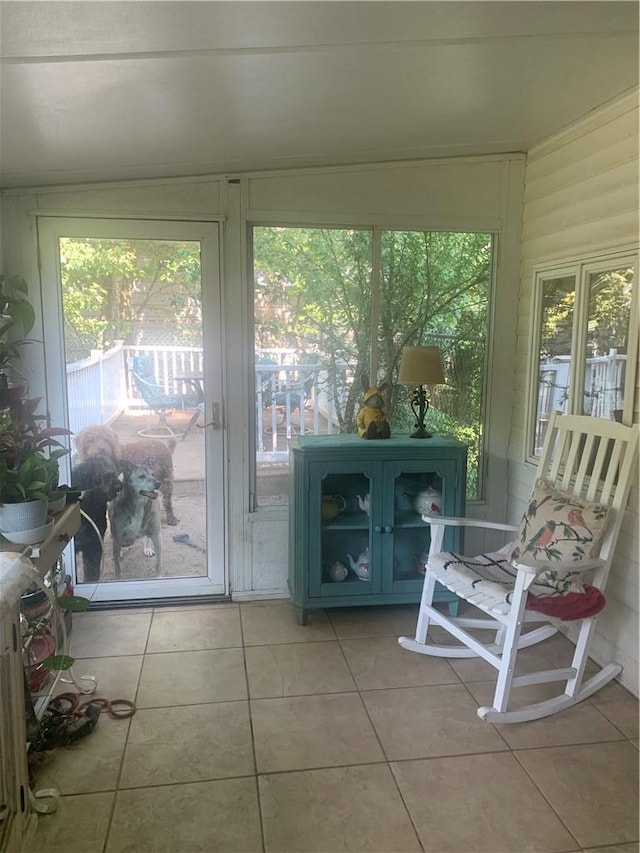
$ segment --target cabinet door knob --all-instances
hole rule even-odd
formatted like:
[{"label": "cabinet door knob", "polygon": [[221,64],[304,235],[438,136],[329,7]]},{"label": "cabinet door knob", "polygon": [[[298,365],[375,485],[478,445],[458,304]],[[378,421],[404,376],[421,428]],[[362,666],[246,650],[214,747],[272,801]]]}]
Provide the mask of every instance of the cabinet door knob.
[{"label": "cabinet door knob", "polygon": [[374,530],[377,534],[378,533],[382,532],[382,527],[378,525],[377,524],[374,528]]},{"label": "cabinet door knob", "polygon": [[386,533],[391,533],[393,529],[392,526],[388,526],[387,524],[384,529]]}]

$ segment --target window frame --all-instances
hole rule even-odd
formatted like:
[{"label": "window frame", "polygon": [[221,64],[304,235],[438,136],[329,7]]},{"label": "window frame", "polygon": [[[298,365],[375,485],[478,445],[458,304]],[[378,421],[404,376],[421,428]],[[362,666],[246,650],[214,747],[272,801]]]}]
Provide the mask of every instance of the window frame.
[{"label": "window frame", "polygon": [[538,407],[540,352],[544,283],[554,279],[573,276],[575,283],[575,305],[572,325],[568,398],[567,411],[574,414],[582,414],[586,360],[587,331],[590,295],[590,277],[595,274],[626,266],[634,268],[634,281],[629,319],[627,358],[623,396],[622,423],[630,426],[633,422],[634,402],[638,362],[638,333],[640,256],[637,249],[622,249],[616,252],[585,256],[577,258],[544,263],[534,266],[532,277],[530,340],[527,377],[526,430],[524,449],[524,462],[537,466],[540,457],[535,454],[535,436]]}]

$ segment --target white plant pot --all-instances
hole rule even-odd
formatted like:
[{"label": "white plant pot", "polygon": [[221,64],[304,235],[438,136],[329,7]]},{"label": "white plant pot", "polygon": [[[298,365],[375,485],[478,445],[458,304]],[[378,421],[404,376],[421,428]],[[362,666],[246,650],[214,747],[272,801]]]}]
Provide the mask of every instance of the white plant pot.
[{"label": "white plant pot", "polygon": [[49,517],[46,524],[37,528],[30,529],[19,531],[4,531],[2,535],[14,544],[29,545],[42,542],[49,537],[53,529],[53,518]]},{"label": "white plant pot", "polygon": [[0,504],[0,532],[13,532],[38,528],[46,524],[48,512],[47,498],[19,503],[6,503]]},{"label": "white plant pot", "polygon": [[66,493],[63,491],[57,491],[50,494],[48,500],[48,513],[51,515],[57,515],[65,508],[66,502]]}]

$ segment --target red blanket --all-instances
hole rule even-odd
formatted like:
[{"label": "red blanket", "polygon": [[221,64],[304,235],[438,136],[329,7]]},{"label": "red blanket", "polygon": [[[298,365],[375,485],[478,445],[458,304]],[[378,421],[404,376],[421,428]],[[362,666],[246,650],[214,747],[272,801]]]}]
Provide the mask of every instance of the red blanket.
[{"label": "red blanket", "polygon": [[586,586],[583,594],[572,592],[565,595],[551,596],[536,596],[529,593],[526,608],[553,617],[568,621],[586,618],[597,615],[604,607],[606,602],[604,594],[594,586]]}]

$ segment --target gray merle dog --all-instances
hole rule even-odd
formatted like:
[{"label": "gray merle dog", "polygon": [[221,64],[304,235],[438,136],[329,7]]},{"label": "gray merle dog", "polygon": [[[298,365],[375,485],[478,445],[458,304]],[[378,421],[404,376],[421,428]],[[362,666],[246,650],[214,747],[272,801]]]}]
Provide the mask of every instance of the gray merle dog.
[{"label": "gray merle dog", "polygon": [[124,476],[122,489],[109,507],[109,520],[113,546],[114,569],[116,577],[120,577],[121,571],[120,559],[122,546],[131,545],[137,538],[146,537],[144,548],[145,556],[155,556],[155,577],[159,576],[161,569],[161,536],[160,510],[157,500],[161,481],[157,478],[149,465],[145,463],[137,464],[122,459],[121,465]]}]

